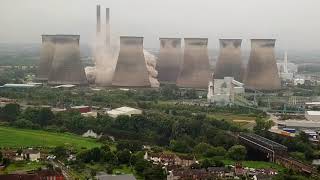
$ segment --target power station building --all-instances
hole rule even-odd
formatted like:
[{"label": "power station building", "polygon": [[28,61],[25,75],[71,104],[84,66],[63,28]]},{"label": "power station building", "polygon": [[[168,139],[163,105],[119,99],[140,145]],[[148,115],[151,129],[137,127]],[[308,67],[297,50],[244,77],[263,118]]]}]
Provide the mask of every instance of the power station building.
[{"label": "power station building", "polygon": [[275,44],[276,39],[251,39],[251,50],[244,83],[245,83],[246,88],[252,89],[263,90],[271,90],[280,89],[281,85],[276,62],[274,50]]},{"label": "power station building", "polygon": [[240,39],[221,39],[219,40],[220,46],[220,51],[217,63],[215,69],[214,74],[214,78],[217,79],[224,79],[224,77],[234,77],[234,79],[238,81],[242,81],[242,69],[241,48],[241,44],[242,40]]},{"label": "power station building", "polygon": [[80,35],[55,35],[54,38],[55,46],[54,54],[48,79],[48,84],[73,84],[82,85],[87,84],[87,81],[84,69],[81,63],[80,58],[80,50],[79,45]]},{"label": "power station building", "polygon": [[185,41],[184,56],[181,70],[178,76],[177,81],[177,86],[181,87],[192,88],[196,88],[203,89],[207,88],[211,75],[211,74],[209,66],[208,49],[207,51],[208,39],[206,38],[185,38],[184,41]]},{"label": "power station building", "polygon": [[181,39],[179,38],[160,38],[160,53],[158,63],[156,67],[158,72],[158,80],[161,82],[167,83],[171,83],[175,84],[180,70],[181,61],[182,61],[181,43]]},{"label": "power station building", "polygon": [[115,70],[113,77],[112,84],[113,86],[126,87],[150,87],[151,85],[149,78],[149,74],[147,68],[143,51],[143,37],[120,36],[120,49],[118,58]]},{"label": "power station building", "polygon": [[37,75],[36,79],[40,81],[47,81],[48,79],[49,73],[51,69],[51,65],[53,60],[55,49],[55,39],[54,41],[55,35],[42,35],[42,45],[40,55],[40,61],[39,66],[37,71]]}]

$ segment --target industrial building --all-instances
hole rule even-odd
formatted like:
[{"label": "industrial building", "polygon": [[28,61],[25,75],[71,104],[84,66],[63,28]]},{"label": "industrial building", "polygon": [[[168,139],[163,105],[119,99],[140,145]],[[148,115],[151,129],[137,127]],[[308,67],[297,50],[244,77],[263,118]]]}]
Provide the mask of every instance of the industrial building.
[{"label": "industrial building", "polygon": [[54,39],[55,41],[55,50],[52,62],[51,68],[48,79],[48,84],[56,84],[54,85],[63,84],[70,84],[83,85],[87,84],[87,81],[83,66],[82,65],[80,59],[80,52],[79,45],[80,35],[55,35]]},{"label": "industrial building", "polygon": [[292,69],[291,68],[289,72],[289,67],[287,53],[286,51],[284,55],[283,63],[277,63],[279,74],[282,81],[292,81],[294,77],[294,73]]},{"label": "industrial building", "polygon": [[156,67],[158,72],[158,80],[163,83],[171,83],[175,84],[180,70],[182,54],[181,49],[181,39],[179,38],[160,38],[160,53],[158,62]]},{"label": "industrial building", "polygon": [[284,122],[280,122],[278,123],[278,127],[280,127],[291,128],[291,129],[300,131],[303,130],[320,130],[320,111],[307,111],[306,110],[305,115],[306,120],[285,120]]},{"label": "industrial building", "polygon": [[91,112],[91,107],[89,106],[85,106],[81,105],[83,106],[72,106],[71,109],[77,111],[81,113],[86,113]]},{"label": "industrial building", "polygon": [[238,81],[234,80],[234,78],[232,77],[225,77],[222,79],[213,79],[215,80],[209,82],[208,93],[207,98],[209,103],[214,103],[218,105],[224,105],[233,104],[234,102],[235,95],[242,94],[244,93],[244,84]]},{"label": "industrial building", "polygon": [[288,128],[292,128],[298,130],[303,130],[307,129],[320,130],[320,121],[316,121],[302,120],[287,120],[283,123],[278,124],[278,126],[281,125],[279,126],[284,126]]},{"label": "industrial building", "polygon": [[184,56],[181,70],[178,76],[177,81],[177,86],[179,87],[192,88],[196,88],[203,89],[207,88],[211,75],[209,63],[208,52],[207,47],[208,43],[208,39],[206,38],[184,38],[185,45],[184,50]]},{"label": "industrial building", "polygon": [[113,86],[128,87],[150,87],[151,85],[149,78],[149,74],[147,68],[143,51],[143,37],[139,37],[121,36],[120,39],[120,50],[115,70],[113,77],[112,84]]},{"label": "industrial building", "polygon": [[21,84],[12,84],[8,83],[10,84],[5,84],[2,86],[0,86],[2,88],[32,88],[41,86],[42,84],[33,83]]},{"label": "industrial building", "polygon": [[280,89],[281,85],[277,67],[276,62],[274,50],[276,39],[251,39],[251,49],[250,56],[246,71],[245,80],[244,80],[246,88],[260,90],[273,90]]},{"label": "industrial building", "polygon": [[51,69],[51,65],[53,60],[55,49],[55,35],[42,35],[42,45],[40,53],[40,61],[36,76],[36,79],[39,81],[47,81],[48,79],[49,73]]},{"label": "industrial building", "polygon": [[320,111],[306,111],[305,114],[305,118],[310,121],[319,122],[320,122]]},{"label": "industrial building", "polygon": [[221,39],[219,40],[220,44],[220,51],[219,55],[218,60],[215,67],[214,76],[215,79],[222,79],[225,77],[234,77],[234,79],[238,81],[242,81],[242,69],[241,48],[241,44],[242,40],[240,39]]},{"label": "industrial building", "polygon": [[124,106],[124,107],[117,108],[112,110],[107,111],[107,114],[111,117],[115,118],[119,116],[120,115],[125,115],[129,116],[137,114],[142,114],[142,111],[138,109],[133,108]]}]

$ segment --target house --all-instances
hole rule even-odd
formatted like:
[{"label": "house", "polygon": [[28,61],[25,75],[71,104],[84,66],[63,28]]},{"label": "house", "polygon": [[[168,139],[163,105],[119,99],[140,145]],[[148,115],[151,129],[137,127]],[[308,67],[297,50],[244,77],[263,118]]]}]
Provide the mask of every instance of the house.
[{"label": "house", "polygon": [[142,110],[137,109],[129,107],[124,106],[124,107],[117,108],[112,110],[107,111],[106,113],[111,117],[115,118],[119,116],[120,115],[125,115],[130,116],[138,114],[142,114]]},{"label": "house", "polygon": [[133,175],[129,174],[125,175],[110,175],[106,174],[104,175],[100,175],[96,176],[96,179],[99,180],[136,180],[136,179]]},{"label": "house", "polygon": [[146,160],[149,160],[155,163],[156,164],[161,164],[167,166],[172,166],[174,165],[182,167],[188,167],[193,164],[198,163],[195,158],[193,155],[193,157],[185,156],[177,156],[176,154],[170,153],[151,153],[150,155],[146,152],[144,156],[145,161]]},{"label": "house", "polygon": [[89,130],[83,134],[82,137],[88,137],[95,138],[99,138],[103,135],[101,134],[99,135],[92,130]]},{"label": "house", "polygon": [[195,180],[201,180],[210,179],[214,178],[205,170],[207,169],[178,169],[176,170],[170,171],[167,177],[167,180],[182,180],[186,179]]},{"label": "house", "polygon": [[21,155],[24,159],[32,161],[39,161],[40,157],[40,151],[32,149],[26,149],[28,150],[24,150]]}]

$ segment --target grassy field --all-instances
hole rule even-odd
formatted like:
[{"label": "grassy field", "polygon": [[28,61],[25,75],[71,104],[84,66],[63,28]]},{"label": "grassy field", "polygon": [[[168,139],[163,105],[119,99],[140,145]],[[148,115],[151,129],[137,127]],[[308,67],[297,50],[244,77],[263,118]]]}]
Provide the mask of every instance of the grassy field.
[{"label": "grassy field", "polygon": [[94,139],[84,138],[80,136],[66,133],[56,133],[43,131],[39,130],[35,130],[19,129],[10,127],[0,126],[0,147],[18,148],[21,147],[47,147],[49,148],[61,145],[69,146],[77,149],[86,148],[91,148],[95,147],[100,146],[100,143],[96,142]]},{"label": "grassy field", "polygon": [[0,171],[0,174],[3,174],[17,172],[21,171],[22,172],[34,170],[36,170],[41,167],[45,167],[45,165],[43,163],[39,162],[29,162],[22,161],[18,162],[11,162],[9,166],[4,169],[6,170]]},{"label": "grassy field", "polygon": [[[275,169],[279,171],[283,171],[284,169],[285,168],[277,164],[269,162],[259,161],[242,161],[242,166],[252,168],[258,169],[259,168],[268,168]],[[235,161],[230,160],[226,159],[221,161],[225,162],[224,163],[224,164],[229,165],[235,165]]]}]

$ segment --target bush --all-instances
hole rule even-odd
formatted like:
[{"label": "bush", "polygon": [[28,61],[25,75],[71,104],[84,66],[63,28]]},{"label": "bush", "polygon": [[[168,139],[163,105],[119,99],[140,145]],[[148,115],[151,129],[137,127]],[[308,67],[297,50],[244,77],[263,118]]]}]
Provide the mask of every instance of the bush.
[{"label": "bush", "polygon": [[200,155],[200,154],[203,155],[209,150],[213,147],[212,146],[206,143],[200,142],[202,143],[200,143],[194,147],[193,152]]},{"label": "bush", "polygon": [[24,119],[20,119],[12,123],[13,126],[19,128],[33,128],[34,124],[30,121]]},{"label": "bush", "polygon": [[220,147],[212,147],[206,151],[205,156],[208,157],[221,156],[225,156],[227,152],[224,147],[218,146]]},{"label": "bush", "polygon": [[236,145],[234,146],[233,146],[229,149],[227,155],[228,153],[228,157],[234,160],[239,161],[244,160],[246,156],[247,151],[245,147],[241,145]]}]

